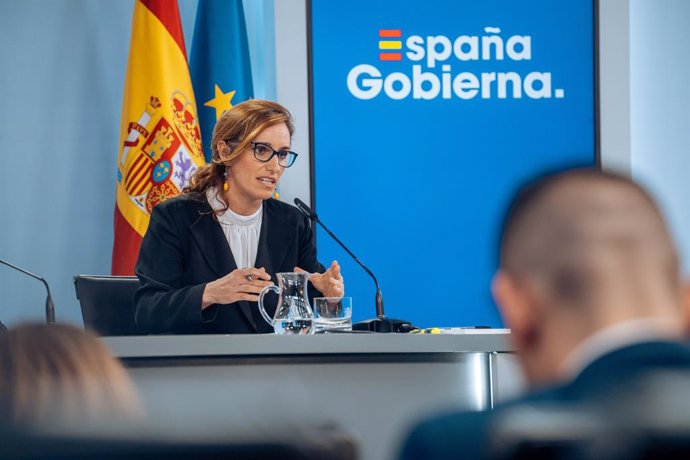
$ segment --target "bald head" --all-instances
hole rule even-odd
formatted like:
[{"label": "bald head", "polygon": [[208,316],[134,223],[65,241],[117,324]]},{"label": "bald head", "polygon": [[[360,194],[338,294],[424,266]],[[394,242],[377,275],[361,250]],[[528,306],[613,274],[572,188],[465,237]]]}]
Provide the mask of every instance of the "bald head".
[{"label": "bald head", "polygon": [[[595,308],[611,295],[605,290],[626,288],[631,292],[648,287],[653,281],[655,292],[661,290],[677,291],[679,284],[678,261],[672,242],[661,215],[650,195],[638,185],[624,177],[592,170],[574,170],[540,180],[524,189],[513,203],[504,227],[500,258],[501,269],[517,279],[530,279],[539,283],[553,304]],[[642,299],[652,294],[637,292],[637,298]],[[628,308],[645,308],[630,304]],[[611,304],[601,307],[612,308]]]},{"label": "bald head", "polygon": [[563,367],[567,357],[590,336],[609,327],[626,324],[643,324],[664,329],[664,333],[676,337],[681,335],[682,299],[677,256],[660,212],[647,192],[628,178],[592,170],[573,170],[539,180],[524,188],[515,199],[505,222],[500,251],[500,267],[493,284],[493,292],[506,324],[512,331],[511,337],[528,380],[535,385],[554,383],[564,377]]}]

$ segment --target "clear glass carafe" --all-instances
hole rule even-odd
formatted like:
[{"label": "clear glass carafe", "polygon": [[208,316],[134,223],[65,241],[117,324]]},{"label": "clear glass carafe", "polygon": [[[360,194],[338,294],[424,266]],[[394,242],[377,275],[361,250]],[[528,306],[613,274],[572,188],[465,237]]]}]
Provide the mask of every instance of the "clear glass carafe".
[{"label": "clear glass carafe", "polygon": [[[273,326],[275,333],[281,335],[312,334],[314,331],[312,326],[314,315],[308,300],[307,285],[309,278],[309,274],[305,272],[286,272],[276,274],[279,286],[268,286],[262,289],[259,296],[259,310],[266,321]],[[265,308],[263,300],[266,293],[272,289],[279,297],[275,313],[273,319],[269,316]]]}]

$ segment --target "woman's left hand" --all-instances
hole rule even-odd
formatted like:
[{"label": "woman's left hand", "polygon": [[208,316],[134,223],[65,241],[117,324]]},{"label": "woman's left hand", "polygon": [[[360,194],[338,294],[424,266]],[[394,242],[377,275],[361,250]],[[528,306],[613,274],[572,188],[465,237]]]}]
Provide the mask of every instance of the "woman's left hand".
[{"label": "woman's left hand", "polygon": [[[337,261],[333,261],[328,269],[323,274],[315,273],[311,274],[310,279],[315,288],[321,292],[326,297],[342,297],[344,294],[344,284]],[[296,272],[304,272],[304,270],[296,266],[294,270]]]}]

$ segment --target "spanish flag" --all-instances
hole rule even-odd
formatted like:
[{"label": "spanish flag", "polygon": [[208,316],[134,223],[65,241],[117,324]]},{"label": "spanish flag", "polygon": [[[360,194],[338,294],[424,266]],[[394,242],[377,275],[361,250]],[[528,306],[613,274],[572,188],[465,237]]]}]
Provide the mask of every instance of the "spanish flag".
[{"label": "spanish flag", "polygon": [[114,242],[112,262],[112,275],[132,275],[143,236],[147,229],[152,208],[158,203],[178,194],[188,183],[191,176],[204,161],[195,100],[190,77],[177,2],[168,0],[135,0],[130,51],[124,92],[117,171],[117,185],[114,224]]}]

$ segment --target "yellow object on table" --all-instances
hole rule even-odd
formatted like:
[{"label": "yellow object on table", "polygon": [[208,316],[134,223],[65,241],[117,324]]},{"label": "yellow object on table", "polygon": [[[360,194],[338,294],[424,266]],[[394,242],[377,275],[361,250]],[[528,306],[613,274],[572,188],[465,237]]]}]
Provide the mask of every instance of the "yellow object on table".
[{"label": "yellow object on table", "polygon": [[440,328],[434,327],[433,328],[417,329],[410,331],[410,333],[415,334],[441,334],[441,332]]}]

